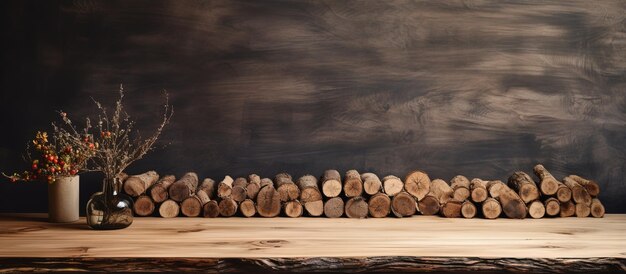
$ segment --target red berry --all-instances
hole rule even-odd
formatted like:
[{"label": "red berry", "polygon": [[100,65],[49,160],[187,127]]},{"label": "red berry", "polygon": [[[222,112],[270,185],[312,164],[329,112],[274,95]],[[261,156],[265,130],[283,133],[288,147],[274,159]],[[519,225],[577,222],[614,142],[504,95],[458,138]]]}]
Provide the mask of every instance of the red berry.
[{"label": "red berry", "polygon": [[50,167],[49,169],[51,173],[54,173],[55,172],[55,168],[54,167]]},{"label": "red berry", "polygon": [[33,164],[32,167],[33,170],[35,170],[39,167],[35,164]]},{"label": "red berry", "polygon": [[52,162],[53,160],[54,162],[54,156],[50,155],[48,158],[48,161]]}]

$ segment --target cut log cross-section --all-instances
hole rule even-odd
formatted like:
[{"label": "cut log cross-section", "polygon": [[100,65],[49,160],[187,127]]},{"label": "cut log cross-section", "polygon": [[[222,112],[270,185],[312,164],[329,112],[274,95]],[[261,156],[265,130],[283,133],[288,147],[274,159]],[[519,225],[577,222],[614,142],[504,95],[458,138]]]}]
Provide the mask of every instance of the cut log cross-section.
[{"label": "cut log cross-section", "polygon": [[363,192],[363,183],[361,177],[361,176],[358,171],[354,170],[348,170],[345,175],[344,180],[344,184],[343,188],[345,196],[349,198],[354,197],[361,196]]},{"label": "cut log cross-section", "polygon": [[171,185],[168,190],[169,194],[169,197],[173,200],[177,202],[181,202],[185,199],[193,195],[196,191],[198,184],[198,177],[196,173],[192,172],[188,172],[182,177]]},{"label": "cut log cross-section", "polygon": [[228,217],[234,216],[237,212],[238,208],[238,204],[237,203],[234,199],[230,198],[223,198],[219,203],[219,211],[221,216]]},{"label": "cut log cross-section", "polygon": [[559,201],[555,198],[554,197],[550,197],[544,201],[545,210],[546,212],[544,213],[548,216],[555,216],[559,214],[560,210],[560,205]]},{"label": "cut log cross-section", "polygon": [[573,180],[575,181],[586,189],[589,194],[593,197],[597,197],[598,196],[600,192],[600,188],[598,183],[592,180],[589,180],[576,175],[569,175],[568,177]]},{"label": "cut log cross-section", "polygon": [[161,178],[153,185],[150,188],[148,192],[155,203],[160,203],[168,199],[169,195],[168,192],[169,188],[176,180],[175,176],[173,175],[166,175]]},{"label": "cut log cross-section", "polygon": [[532,178],[527,174],[521,171],[517,171],[512,174],[508,179],[508,186],[516,192],[517,192],[520,197],[525,203],[529,203],[539,199],[540,195],[539,189]]},{"label": "cut log cross-section", "polygon": [[383,193],[377,193],[369,198],[368,203],[368,210],[370,216],[376,218],[380,218],[388,216],[390,212],[391,203],[391,199],[387,194]]},{"label": "cut log cross-section", "polygon": [[575,213],[576,217],[587,217],[591,214],[591,210],[590,205],[587,205],[582,203],[579,203],[575,204]]},{"label": "cut log cross-section", "polygon": [[563,203],[560,204],[560,214],[559,212],[560,217],[571,217],[575,215],[576,211],[575,203],[574,202],[570,200],[570,201]]},{"label": "cut log cross-section", "polygon": [[430,185],[431,181],[427,173],[420,171],[411,171],[406,177],[404,183],[404,187],[405,191],[414,196],[418,201],[425,197],[430,191]]},{"label": "cut log cross-section", "polygon": [[200,215],[203,209],[205,204],[209,202],[214,196],[216,186],[216,182],[210,178],[205,178],[202,183],[198,188],[195,195],[189,197],[184,200],[180,205],[182,214],[188,217],[195,217]]},{"label": "cut log cross-section", "polygon": [[363,182],[363,186],[364,192],[368,194],[369,195],[374,195],[382,191],[382,183],[378,176],[376,174],[372,173],[364,173],[360,175]]},{"label": "cut log cross-section", "polygon": [[454,190],[453,194],[453,198],[458,201],[464,201],[469,198],[471,193],[470,190],[470,181],[465,176],[461,175],[457,175],[451,179],[450,184],[451,188]]},{"label": "cut log cross-section", "polygon": [[507,217],[515,219],[521,219],[525,218],[527,214],[526,210],[526,205],[516,192],[514,191],[501,181],[497,180],[493,181],[489,181],[487,185],[487,190],[491,196],[499,201],[502,207],[502,210]]},{"label": "cut log cross-section", "polygon": [[153,214],[155,209],[155,204],[149,196],[145,195],[141,195],[134,201],[133,205],[133,209],[136,215],[139,216],[149,216]]},{"label": "cut log cross-section", "polygon": [[304,211],[302,204],[297,200],[292,200],[284,203],[283,209],[284,213],[287,217],[296,218],[302,216],[302,215]]},{"label": "cut log cross-section", "polygon": [[440,211],[441,215],[448,218],[457,218],[462,217],[462,211],[461,213],[463,203],[462,201],[458,201],[454,199],[452,199],[441,205]]},{"label": "cut log cross-section", "polygon": [[401,179],[393,175],[388,175],[383,178],[383,185],[384,193],[391,197],[401,192],[404,188],[404,184]]},{"label": "cut log cross-section", "polygon": [[583,204],[587,206],[591,205],[592,198],[590,194],[588,193],[586,189],[574,180],[569,177],[565,177],[563,180],[564,184],[571,189],[571,194],[572,198],[576,204]]},{"label": "cut log cross-section", "polygon": [[286,173],[280,173],[275,176],[275,183],[277,191],[278,191],[281,202],[285,202],[294,200],[298,199],[300,195],[300,191],[297,185],[294,183],[291,175]]},{"label": "cut log cross-section", "polygon": [[[440,206],[441,206],[438,198],[436,197],[431,193],[429,193],[423,198],[419,201],[418,200],[417,209],[422,215],[434,215],[440,212]],[[432,190],[432,185],[431,187],[431,192]]]},{"label": "cut log cross-section", "polygon": [[470,197],[472,201],[476,203],[480,203],[486,200],[489,196],[487,191],[486,188],[487,181],[482,180],[477,178],[471,179],[470,188],[471,193]]},{"label": "cut log cross-section", "polygon": [[180,209],[179,205],[176,201],[169,199],[160,204],[159,211],[159,215],[164,218],[171,218],[175,217],[179,215]]},{"label": "cut log cross-section", "polygon": [[540,178],[539,188],[542,194],[549,196],[556,194],[558,187],[559,182],[543,165],[539,164],[533,168],[534,173]]},{"label": "cut log cross-section", "polygon": [[344,213],[344,202],[342,198],[340,197],[335,197],[328,199],[324,204],[324,215],[329,218],[337,218],[341,217]]},{"label": "cut log cross-section", "polygon": [[537,200],[529,202],[528,205],[528,216],[532,218],[537,219],[544,217],[546,210],[544,205],[541,201]]},{"label": "cut log cross-section", "polygon": [[367,217],[369,210],[368,205],[364,198],[360,196],[355,197],[351,198],[345,203],[345,213],[347,217],[352,218],[363,218]]},{"label": "cut log cross-section", "polygon": [[261,179],[259,175],[255,174],[250,174],[248,177],[248,185],[246,186],[247,192],[247,198],[251,199],[252,200],[256,199],[256,197],[261,187]]},{"label": "cut log cross-section", "polygon": [[281,203],[279,194],[274,187],[272,182],[269,178],[265,178],[261,180],[263,185],[260,190],[257,196],[256,201],[256,206],[258,214],[263,217],[275,217],[279,215],[281,210]]},{"label": "cut log cross-section", "polygon": [[231,176],[226,175],[223,180],[219,182],[217,192],[217,196],[222,199],[226,198],[230,198],[232,194],[232,189],[234,181],[234,180]]},{"label": "cut log cross-section", "polygon": [[501,205],[496,199],[489,197],[484,201],[482,202],[481,206],[481,210],[484,218],[489,219],[494,219],[498,218],[501,214],[502,213],[502,209]]},{"label": "cut log cross-section", "polygon": [[133,175],[129,177],[124,181],[123,186],[125,193],[133,197],[137,197],[145,193],[148,188],[155,183],[156,183],[159,178],[158,172],[154,171],[150,171],[137,175]]},{"label": "cut log cross-section", "polygon": [[473,218],[475,217],[477,213],[477,209],[476,207],[471,201],[467,200],[465,201],[464,201],[461,207],[461,215],[465,218],[469,218],[467,219]]},{"label": "cut log cross-section", "polygon": [[429,194],[435,197],[439,201],[440,205],[442,205],[453,199],[454,191],[454,189],[443,180],[441,179],[434,179],[430,184],[430,192]]},{"label": "cut log cross-section", "polygon": [[311,175],[304,175],[297,180],[296,184],[300,190],[300,201],[303,205],[305,210],[309,216],[319,216],[323,214],[323,205],[322,194],[319,189],[318,184],[317,178]]},{"label": "cut log cross-section", "polygon": [[339,196],[342,190],[342,183],[340,173],[336,170],[326,170],[322,178],[322,192],[326,197],[330,198]]},{"label": "cut log cross-section", "polygon": [[598,198],[593,198],[591,204],[590,208],[590,212],[591,216],[598,218],[599,218],[603,217],[605,213],[605,209],[603,205]]},{"label": "cut log cross-section", "polygon": [[250,199],[246,199],[240,203],[239,206],[239,210],[242,216],[247,217],[253,217],[256,213],[256,208],[254,203],[253,200]]},{"label": "cut log cross-section", "polygon": [[203,206],[203,216],[207,218],[214,218],[219,216],[219,205],[217,201],[215,200],[211,200]]},{"label": "cut log cross-section", "polygon": [[233,181],[231,193],[231,198],[234,200],[239,203],[243,201],[248,197],[247,192],[247,187],[248,183],[247,179],[242,177],[238,177]]},{"label": "cut log cross-section", "polygon": [[393,196],[392,200],[391,209],[392,213],[397,217],[404,217],[411,216],[415,214],[417,210],[417,204],[414,196],[405,191],[403,191]]},{"label": "cut log cross-section", "polygon": [[559,184],[555,197],[562,203],[569,201],[572,199],[572,190],[562,182],[558,182]]}]

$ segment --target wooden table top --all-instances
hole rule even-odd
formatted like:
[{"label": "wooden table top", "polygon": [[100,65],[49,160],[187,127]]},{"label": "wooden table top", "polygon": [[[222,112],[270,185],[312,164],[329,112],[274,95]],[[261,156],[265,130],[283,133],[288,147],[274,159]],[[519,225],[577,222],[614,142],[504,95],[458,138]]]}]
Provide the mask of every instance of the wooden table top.
[{"label": "wooden table top", "polygon": [[552,218],[516,220],[503,218],[494,220],[474,219],[452,219],[429,216],[415,216],[408,218],[363,219],[295,218],[172,218],[136,218],[130,227],[122,230],[98,231],[88,228],[83,217],[77,223],[63,224],[47,223],[45,214],[0,214],[0,266],[0,271],[30,270],[33,263],[46,272],[53,265],[73,269],[82,264],[87,271],[102,270],[106,271],[155,270],[146,266],[150,264],[160,270],[177,271],[181,269],[199,271],[228,268],[232,271],[260,271],[281,269],[295,272],[319,270],[320,265],[337,269],[357,271],[364,268],[391,267],[405,271],[425,270],[450,271],[452,265],[460,271],[476,270],[507,271],[514,272],[556,270],[570,271],[615,270],[626,271],[626,215],[608,214],[603,218]]}]

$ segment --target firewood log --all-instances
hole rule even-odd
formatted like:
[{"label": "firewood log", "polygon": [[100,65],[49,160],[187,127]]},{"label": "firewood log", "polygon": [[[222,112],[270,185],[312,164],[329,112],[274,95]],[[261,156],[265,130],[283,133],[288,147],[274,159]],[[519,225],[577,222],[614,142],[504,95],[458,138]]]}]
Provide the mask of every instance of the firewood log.
[{"label": "firewood log", "polygon": [[[440,203],[438,198],[434,196],[432,193],[427,194],[422,200],[418,201],[417,206],[417,210],[423,215],[434,215],[440,212]],[[432,191],[433,186],[432,188],[432,183],[431,186],[431,191]]]},{"label": "firewood log", "polygon": [[564,177],[563,182],[564,184],[571,189],[571,194],[572,198],[576,204],[583,204],[589,206],[591,205],[592,198],[591,197],[587,190],[574,180],[569,177]]},{"label": "firewood log", "polygon": [[252,199],[246,199],[245,200],[241,202],[239,206],[239,210],[242,216],[247,217],[253,217],[256,213],[256,207]]},{"label": "firewood log", "polygon": [[151,197],[155,203],[160,203],[168,199],[169,195],[168,194],[168,190],[172,183],[173,184],[176,180],[176,179],[174,175],[166,175],[158,180],[150,189],[149,192]]},{"label": "firewood log", "polygon": [[139,216],[149,216],[153,214],[155,209],[155,204],[149,196],[145,195],[141,195],[134,201],[133,205],[133,209],[136,215]]},{"label": "firewood log", "polygon": [[440,211],[441,215],[448,218],[457,218],[461,217],[462,202],[452,199],[441,205]]},{"label": "firewood log", "polygon": [[284,202],[298,199],[300,195],[300,191],[296,184],[293,181],[291,175],[284,173],[280,173],[275,176],[275,183],[277,191],[278,191],[281,202]]},{"label": "firewood log", "polygon": [[391,206],[391,210],[393,214],[397,217],[401,218],[402,217],[411,216],[415,214],[417,210],[417,202],[414,197],[414,196],[405,191],[403,191],[393,196]]},{"label": "firewood log", "polygon": [[121,181],[122,185],[129,176],[127,173],[123,172],[120,173],[116,176],[115,176],[119,181],[120,183]]},{"label": "firewood log", "polygon": [[475,217],[477,213],[477,209],[476,207],[471,201],[467,200],[463,202],[461,208],[461,215],[465,218],[466,218],[470,219]]},{"label": "firewood log", "polygon": [[401,179],[393,175],[388,175],[383,178],[383,185],[384,193],[391,197],[392,197],[401,192],[404,188],[404,184]]},{"label": "firewood log", "polygon": [[261,178],[256,174],[250,174],[248,177],[248,185],[246,186],[247,192],[247,197],[252,200],[256,199],[256,197],[261,187]]},{"label": "firewood log", "polygon": [[225,217],[229,217],[233,216],[237,213],[238,205],[236,201],[234,199],[230,198],[224,198],[218,203],[220,215]]},{"label": "firewood log", "polygon": [[215,200],[211,200],[203,206],[203,216],[206,218],[214,218],[219,216],[219,205],[217,201]]},{"label": "firewood log", "polygon": [[591,204],[590,208],[590,212],[591,216],[598,218],[602,218],[603,217],[605,213],[605,209],[603,205],[598,198],[593,198]]},{"label": "firewood log", "polygon": [[565,202],[560,204],[560,217],[571,217],[575,215],[576,211],[575,203],[574,202],[570,200],[571,201]]},{"label": "firewood log", "polygon": [[556,198],[552,197],[548,198],[544,201],[545,211],[547,212],[545,212],[547,216],[555,216],[559,214],[560,212],[560,203]]},{"label": "firewood log", "polygon": [[599,185],[596,181],[586,179],[576,175],[569,175],[568,177],[573,180],[575,181],[586,189],[589,194],[593,197],[597,197],[599,195],[600,189]]},{"label": "firewood log", "polygon": [[303,213],[304,210],[302,204],[297,200],[291,200],[286,202],[285,201],[283,208],[284,214],[289,217],[294,218],[301,217]]},{"label": "firewood log", "polygon": [[222,181],[218,183],[217,196],[220,198],[230,198],[232,194],[232,189],[234,181],[234,180],[231,176],[226,175]]},{"label": "firewood log", "polygon": [[425,197],[429,193],[430,189],[430,185],[431,181],[427,173],[420,171],[411,171],[406,177],[404,183],[404,187],[405,191],[414,196],[418,201]]},{"label": "firewood log", "polygon": [[363,183],[361,179],[361,176],[358,171],[354,170],[348,170],[345,175],[343,188],[345,196],[349,198],[354,197],[361,196],[363,192]]},{"label": "firewood log", "polygon": [[481,206],[481,210],[484,218],[489,219],[494,219],[498,218],[501,214],[502,212],[502,208],[500,202],[499,203],[496,199],[489,197],[484,201],[482,202]]},{"label": "firewood log", "polygon": [[[322,192],[326,197],[330,198],[339,196],[342,190],[342,183],[340,173],[336,170],[326,170],[322,178]],[[343,204],[342,207],[343,209]]]},{"label": "firewood log", "polygon": [[558,180],[549,172],[547,170],[543,165],[539,164],[533,168],[534,172],[540,179],[539,188],[542,194],[550,196],[554,195],[558,189]]},{"label": "firewood log", "polygon": [[546,212],[545,206],[544,205],[541,201],[537,200],[529,202],[528,205],[528,216],[535,219],[543,218]]},{"label": "firewood log", "polygon": [[187,198],[180,203],[180,208],[181,212],[184,216],[191,217],[196,217],[200,215],[204,206],[204,204],[209,203],[210,199],[207,194],[203,191],[199,191],[194,195]]},{"label": "firewood log", "polygon": [[461,175],[457,175],[451,179],[450,184],[451,187],[454,191],[453,195],[452,195],[455,200],[460,201],[464,201],[470,197],[470,181],[465,176]]},{"label": "firewood log", "polygon": [[231,192],[231,198],[237,202],[239,203],[246,199],[247,197],[247,187],[248,183],[247,179],[242,177],[237,177],[233,182]]},{"label": "firewood log", "polygon": [[368,210],[370,216],[376,218],[380,218],[388,216],[390,212],[391,203],[391,199],[387,194],[379,192],[370,197],[368,201]]},{"label": "firewood log", "polygon": [[517,171],[512,174],[508,179],[507,183],[510,188],[517,192],[520,197],[525,203],[529,203],[539,199],[540,195],[539,189],[533,179],[527,174],[521,171]]},{"label": "firewood log", "polygon": [[145,193],[147,189],[159,179],[158,173],[154,171],[149,171],[144,173],[136,175],[131,176],[126,179],[123,184],[123,188],[126,194],[130,195],[132,197],[137,197]]},{"label": "firewood log", "polygon": [[482,180],[477,178],[473,178],[470,184],[470,189],[471,193],[470,197],[472,201],[477,203],[481,203],[487,199],[488,197],[488,193],[486,189],[486,187],[487,181]]},{"label": "firewood log", "polygon": [[487,184],[487,189],[491,196],[499,201],[502,207],[503,212],[507,217],[517,219],[523,219],[527,214],[526,209],[526,205],[516,192],[514,191],[501,181],[497,180],[495,181],[489,181]]},{"label": "firewood log", "polygon": [[266,186],[270,186],[274,187],[274,185],[273,181],[269,178],[262,178],[260,182],[260,187],[262,188]]},{"label": "firewood log", "polygon": [[382,191],[382,183],[378,176],[376,174],[372,173],[364,173],[360,175],[363,182],[363,186],[364,192],[368,194],[369,195],[374,195]]},{"label": "firewood log", "polygon": [[202,192],[204,193],[199,195],[206,195],[207,196],[209,200],[215,199],[216,197],[216,191],[217,185],[216,181],[210,178],[205,178],[200,185],[197,190],[197,191],[196,195],[198,195],[197,193]]},{"label": "firewood log", "polygon": [[179,204],[175,201],[171,199],[168,199],[160,204],[159,211],[159,215],[164,218],[171,218],[176,217],[179,215],[180,209]]},{"label": "firewood log", "polygon": [[264,178],[262,181],[262,186],[257,196],[256,201],[256,208],[259,215],[263,217],[275,217],[279,215],[281,210],[281,203],[279,194],[274,187],[270,179]]},{"label": "firewood log", "polygon": [[575,213],[576,217],[587,217],[590,215],[591,211],[590,205],[588,205],[581,203],[576,203],[575,206]]},{"label": "firewood log", "polygon": [[324,203],[324,215],[329,218],[337,218],[341,217],[344,213],[344,203],[341,197],[333,197],[329,199]]},{"label": "firewood log", "polygon": [[182,177],[171,185],[168,190],[170,199],[171,199],[177,202],[181,202],[185,199],[193,195],[196,191],[198,184],[198,177],[196,173],[192,172],[188,172]]},{"label": "firewood log", "polygon": [[296,184],[300,190],[300,201],[303,205],[305,210],[309,216],[320,216],[323,212],[323,207],[322,194],[320,190],[319,190],[317,178],[311,175],[304,175],[297,180]]},{"label": "firewood log", "polygon": [[563,183],[559,182],[558,181],[559,185],[555,196],[559,202],[563,203],[571,200],[572,198],[572,190],[567,186]]},{"label": "firewood log", "polygon": [[367,202],[361,196],[357,196],[349,199],[345,204],[345,213],[347,217],[352,218],[366,218],[368,214],[368,210],[369,211]]},{"label": "firewood log", "polygon": [[446,204],[449,200],[453,199],[454,190],[446,182],[441,179],[435,179],[431,181],[430,186],[430,190],[429,194],[435,197],[436,197],[440,204],[441,205]]}]

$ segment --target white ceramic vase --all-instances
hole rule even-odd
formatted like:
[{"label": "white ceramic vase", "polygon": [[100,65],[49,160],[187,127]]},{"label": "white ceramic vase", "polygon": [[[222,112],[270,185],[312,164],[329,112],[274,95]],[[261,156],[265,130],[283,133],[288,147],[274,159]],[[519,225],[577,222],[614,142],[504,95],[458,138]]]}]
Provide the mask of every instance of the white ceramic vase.
[{"label": "white ceramic vase", "polygon": [[59,177],[52,183],[48,185],[48,200],[49,222],[60,223],[74,222],[79,220],[79,175],[74,176]]}]

